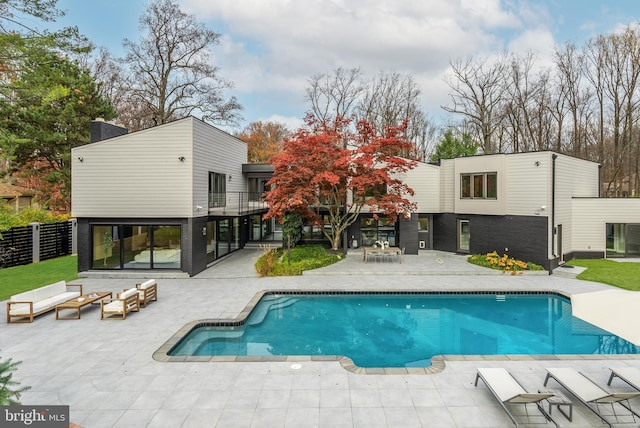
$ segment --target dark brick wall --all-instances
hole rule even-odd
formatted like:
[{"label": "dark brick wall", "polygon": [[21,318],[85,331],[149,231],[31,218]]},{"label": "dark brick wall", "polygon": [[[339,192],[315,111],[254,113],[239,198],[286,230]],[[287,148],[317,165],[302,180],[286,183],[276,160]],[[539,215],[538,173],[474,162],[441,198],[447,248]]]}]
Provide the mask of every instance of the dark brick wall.
[{"label": "dark brick wall", "polygon": [[87,271],[91,269],[91,257],[92,251],[90,246],[91,244],[90,228],[88,219],[78,218],[77,221],[77,246],[78,268],[79,272]]},{"label": "dark brick wall", "polygon": [[347,239],[348,248],[352,248],[352,241],[357,239],[359,247],[361,244],[360,237],[361,233],[360,220],[361,216],[360,218],[347,228],[347,235],[348,241]]},{"label": "dark brick wall", "polygon": [[550,265],[547,255],[548,239],[547,217],[537,216],[533,217],[523,216],[492,216],[444,214],[434,215],[433,236],[433,248],[439,250],[453,252],[457,251],[457,219],[468,219],[470,223],[470,253],[472,254],[496,251],[500,253],[506,252],[514,258],[539,264],[548,269]]},{"label": "dark brick wall", "polygon": [[399,247],[405,249],[405,254],[418,254],[418,214],[412,214],[410,219],[399,218],[398,223]]},{"label": "dark brick wall", "polygon": [[453,214],[435,214],[433,217],[433,223],[431,228],[433,239],[433,249],[436,250],[451,252],[456,252],[457,248],[457,218],[463,218]]},{"label": "dark brick wall", "polygon": [[206,242],[206,236],[202,232],[203,228],[207,228],[207,217],[198,217],[196,218],[190,218],[183,234],[182,243],[186,251],[182,251],[182,270],[188,272],[191,277],[203,271],[207,268]]}]

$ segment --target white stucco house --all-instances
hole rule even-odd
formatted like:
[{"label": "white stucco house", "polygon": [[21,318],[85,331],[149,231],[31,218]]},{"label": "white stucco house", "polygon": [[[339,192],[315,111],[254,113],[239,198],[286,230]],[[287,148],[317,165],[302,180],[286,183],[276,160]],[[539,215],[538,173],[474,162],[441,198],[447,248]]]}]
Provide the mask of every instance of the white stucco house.
[{"label": "white stucco house", "polygon": [[[92,125],[92,143],[72,149],[72,213],[78,222],[79,270],[142,270],[182,272],[194,276],[222,257],[250,243],[281,239],[280,228],[273,220],[263,221],[262,216],[268,210],[260,198],[274,169],[269,165],[248,164],[246,143],[193,117],[189,117],[134,133],[97,120]],[[347,232],[347,246],[353,247],[367,246],[378,240],[403,248],[406,254],[416,254],[422,249],[434,249],[459,253],[505,252],[514,257],[553,268],[565,260],[576,257],[611,257],[640,256],[640,199],[599,199],[599,164],[546,151],[527,153],[486,155],[444,160],[438,165],[422,163],[402,177],[415,192],[413,198],[419,209],[409,218],[391,222],[383,218],[375,219],[372,213],[363,213]],[[323,237],[318,226],[305,227],[305,241],[321,241]]]}]

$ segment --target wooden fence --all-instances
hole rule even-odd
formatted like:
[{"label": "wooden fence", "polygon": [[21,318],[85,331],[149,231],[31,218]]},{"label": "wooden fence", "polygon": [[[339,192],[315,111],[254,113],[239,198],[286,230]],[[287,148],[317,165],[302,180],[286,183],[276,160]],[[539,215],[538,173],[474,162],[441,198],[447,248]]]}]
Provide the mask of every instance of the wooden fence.
[{"label": "wooden fence", "polygon": [[76,246],[76,234],[77,224],[75,220],[49,224],[33,223],[27,226],[14,228],[1,232],[0,247],[0,267],[4,268],[9,267],[28,264],[59,257],[74,254]]}]

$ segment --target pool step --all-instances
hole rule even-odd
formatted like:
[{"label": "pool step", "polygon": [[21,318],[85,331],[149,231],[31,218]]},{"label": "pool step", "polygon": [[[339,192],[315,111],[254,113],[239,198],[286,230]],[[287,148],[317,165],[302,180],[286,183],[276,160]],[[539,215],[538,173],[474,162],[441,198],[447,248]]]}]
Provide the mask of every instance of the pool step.
[{"label": "pool step", "polygon": [[[256,325],[262,323],[270,311],[282,309],[290,306],[296,303],[299,299],[294,297],[274,296],[265,296],[253,311],[246,325]],[[274,302],[268,303],[271,299]]]}]

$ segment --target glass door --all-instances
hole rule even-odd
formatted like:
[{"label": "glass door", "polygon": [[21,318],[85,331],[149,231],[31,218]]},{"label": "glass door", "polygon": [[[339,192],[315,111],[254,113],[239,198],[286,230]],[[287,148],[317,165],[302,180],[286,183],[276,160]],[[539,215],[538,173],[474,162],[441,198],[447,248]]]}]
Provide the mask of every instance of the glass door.
[{"label": "glass door", "polygon": [[465,219],[458,219],[458,246],[457,251],[462,252],[469,253],[470,249],[470,225],[469,220]]}]

